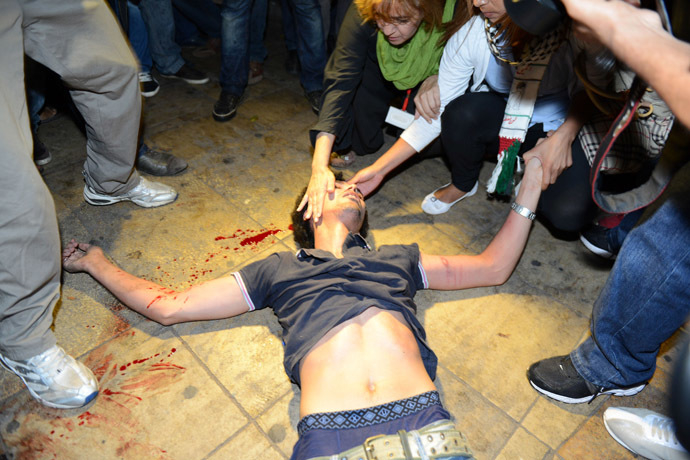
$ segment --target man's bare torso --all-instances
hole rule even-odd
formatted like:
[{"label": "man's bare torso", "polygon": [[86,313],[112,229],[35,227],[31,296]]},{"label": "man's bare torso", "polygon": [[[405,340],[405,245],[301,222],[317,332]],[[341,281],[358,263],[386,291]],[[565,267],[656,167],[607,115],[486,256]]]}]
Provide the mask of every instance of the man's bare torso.
[{"label": "man's bare torso", "polygon": [[314,413],[361,409],[405,398],[436,389],[428,375],[421,358],[417,341],[400,313],[371,306],[361,314],[337,326],[322,337],[303,359],[300,366],[301,396],[300,417]]}]

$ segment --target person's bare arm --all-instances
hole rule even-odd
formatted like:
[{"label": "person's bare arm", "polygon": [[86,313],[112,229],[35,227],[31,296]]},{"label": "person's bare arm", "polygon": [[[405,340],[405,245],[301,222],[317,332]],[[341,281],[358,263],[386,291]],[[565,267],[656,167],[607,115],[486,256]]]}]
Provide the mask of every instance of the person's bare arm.
[{"label": "person's bare arm", "polygon": [[318,222],[322,213],[324,200],[326,195],[334,192],[335,186],[335,177],[329,166],[332,149],[335,139],[335,135],[321,131],[316,137],[314,152],[312,162],[312,172],[307,190],[297,210],[300,211],[307,205],[307,208],[304,214],[304,219],[307,220],[313,216],[315,222]]},{"label": "person's bare arm", "polygon": [[557,130],[548,132],[547,137],[540,139],[535,146],[522,156],[526,162],[535,157],[539,159],[542,164],[543,171],[542,184],[542,190],[546,190],[548,186],[554,183],[563,171],[572,165],[572,144],[586,120],[593,112],[593,105],[585,92],[574,95],[567,118]]},{"label": "person's bare arm", "polygon": [[376,160],[374,164],[359,171],[350,179],[347,181],[350,185],[355,183],[364,196],[367,196],[378,187],[387,174],[415,154],[416,150],[400,137],[387,152]]},{"label": "person's bare arm", "polygon": [[63,251],[63,268],[70,273],[86,272],[103,285],[125,305],[143,315],[157,322],[166,325],[189,321],[218,319],[232,317],[248,311],[249,307],[243,296],[235,277],[229,276],[200,284],[179,292],[132,275],[121,269],[108,260],[100,248],[86,243],[78,243],[73,239]]},{"label": "person's bare arm", "polygon": [[677,40],[663,29],[658,14],[649,10],[639,9],[623,1],[587,0],[562,0],[569,14],[575,22],[575,30],[579,38],[596,40],[613,51],[617,58],[626,64],[656,90],[672,111],[685,126],[690,126],[690,111],[686,109],[690,104],[690,44]]},{"label": "person's bare arm", "polygon": [[[421,263],[426,273],[430,289],[452,290],[483,286],[489,286],[502,284],[509,279],[523,251],[528,237],[532,222],[528,219],[511,210],[503,226],[486,249],[479,255],[465,255],[445,256],[421,254]],[[535,210],[541,193],[542,171],[541,164],[538,159],[533,159],[526,164],[525,171],[518,195],[515,202],[533,211]]]}]

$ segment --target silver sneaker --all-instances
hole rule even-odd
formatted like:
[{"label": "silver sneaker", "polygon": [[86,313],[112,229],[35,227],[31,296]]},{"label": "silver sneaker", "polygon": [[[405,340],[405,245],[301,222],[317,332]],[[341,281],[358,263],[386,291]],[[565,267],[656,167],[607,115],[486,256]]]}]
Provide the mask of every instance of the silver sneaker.
[{"label": "silver sneaker", "polygon": [[128,192],[121,195],[109,195],[98,193],[86,183],[83,193],[85,199],[87,203],[97,206],[108,205],[123,201],[130,201],[139,206],[148,208],[162,206],[174,202],[178,195],[174,188],[158,182],[153,182],[141,177],[138,185]]},{"label": "silver sneaker", "polygon": [[606,429],[613,438],[624,447],[636,454],[652,460],[690,460],[690,455],[681,445],[675,435],[675,430],[673,422],[670,418],[647,409],[620,407],[610,407],[604,413],[603,418]]},{"label": "silver sneaker", "polygon": [[60,347],[55,345],[44,352],[26,360],[15,361],[0,355],[0,364],[20,377],[27,387],[31,395],[41,403],[51,408],[68,409],[78,408],[87,404],[98,395],[98,383],[93,374],[88,368],[69,355]]}]

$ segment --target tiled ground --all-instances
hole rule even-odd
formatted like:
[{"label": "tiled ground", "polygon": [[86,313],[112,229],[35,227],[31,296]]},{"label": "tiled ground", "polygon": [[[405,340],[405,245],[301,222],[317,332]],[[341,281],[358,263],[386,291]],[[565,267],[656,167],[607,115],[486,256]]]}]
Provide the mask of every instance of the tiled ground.
[{"label": "tiled ground", "polygon": [[[101,395],[83,411],[50,410],[34,402],[12,374],[0,370],[0,452],[5,458],[106,459],[287,459],[296,437],[299,391],[283,374],[280,332],[276,319],[267,310],[228,320],[163,327],[129,311],[86,275],[64,274],[63,296],[55,313],[55,332],[61,345],[92,368],[100,380]],[[278,250],[293,250],[287,212],[309,177],[310,151],[306,132],[316,119],[303,96],[298,80],[283,71],[284,53],[277,19],[272,15],[268,38],[270,53],[264,81],[251,88],[235,119],[222,125],[211,120],[210,111],[218,91],[218,58],[192,59],[214,77],[211,83],[199,87],[162,79],[161,93],[144,103],[147,142],[183,157],[191,164],[185,174],[161,180],[176,187],[181,195],[173,205],[147,210],[129,203],[95,208],[83,202],[81,168],[84,157],[84,138],[67,116],[41,128],[41,135],[55,156],[44,177],[55,197],[63,242],[73,237],[101,245],[116,262],[131,272],[176,288],[227,274],[247,262]],[[666,344],[652,383],[638,396],[624,399],[601,397],[589,405],[566,406],[538,396],[524,377],[528,365],[536,360],[569,351],[586,336],[591,307],[611,267],[588,254],[578,241],[557,240],[537,221],[517,271],[504,286],[455,292],[422,291],[417,297],[421,318],[441,362],[437,382],[449,410],[467,435],[478,459],[625,459],[633,456],[610,438],[601,421],[602,410],[611,405],[641,406],[665,412],[668,382],[677,336]],[[448,171],[440,158],[422,160],[391,178],[379,192],[368,200],[373,244],[418,242],[426,253],[477,253],[489,242],[509,211],[506,204],[488,201],[480,193],[441,217],[424,215],[418,205],[427,193],[448,180]],[[480,182],[485,183],[490,169],[485,167]],[[374,158],[364,158],[359,165],[369,164]]]}]

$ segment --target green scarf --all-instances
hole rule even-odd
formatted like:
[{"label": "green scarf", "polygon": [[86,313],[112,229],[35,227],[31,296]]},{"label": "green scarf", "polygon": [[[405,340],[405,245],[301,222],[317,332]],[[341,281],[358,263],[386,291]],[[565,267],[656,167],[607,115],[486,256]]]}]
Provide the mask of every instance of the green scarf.
[{"label": "green scarf", "polygon": [[[444,46],[439,46],[438,42],[444,32],[438,28],[427,31],[422,23],[413,37],[400,47],[393,46],[387,41],[384,34],[379,30],[377,38],[377,54],[379,65],[385,79],[391,82],[400,90],[405,90],[416,87],[419,83],[428,77],[437,74]],[[446,0],[442,20],[444,24],[452,19],[456,0]]]}]

